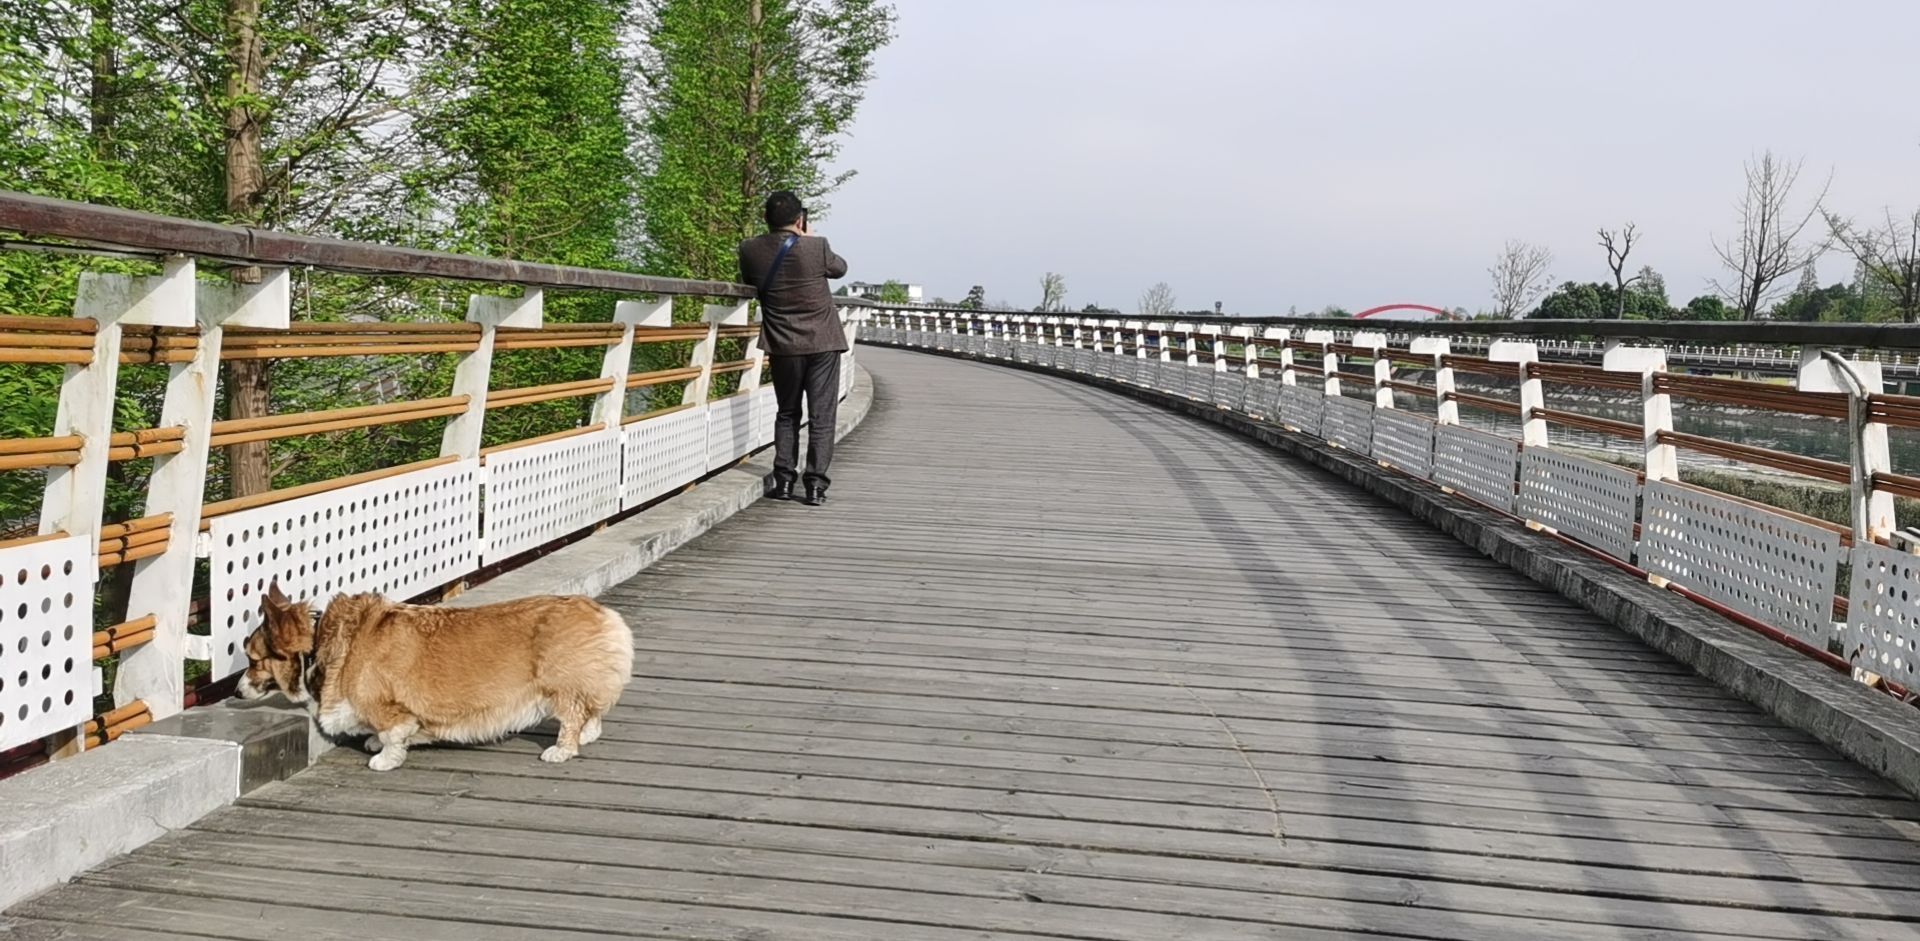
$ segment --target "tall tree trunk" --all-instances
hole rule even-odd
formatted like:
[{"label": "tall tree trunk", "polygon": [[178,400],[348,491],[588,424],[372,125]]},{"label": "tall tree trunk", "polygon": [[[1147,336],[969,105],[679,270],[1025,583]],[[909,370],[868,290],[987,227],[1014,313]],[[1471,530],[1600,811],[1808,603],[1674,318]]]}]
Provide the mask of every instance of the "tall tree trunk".
[{"label": "tall tree trunk", "polygon": [[90,24],[88,41],[91,71],[88,103],[89,129],[96,155],[104,159],[111,158],[115,114],[114,87],[117,75],[117,65],[112,14],[112,0],[90,0]]},{"label": "tall tree trunk", "polygon": [[[258,223],[265,197],[260,121],[255,107],[264,87],[265,63],[259,29],[261,0],[227,0],[227,23],[230,59],[225,120],[226,154],[225,168],[226,209],[236,222]],[[236,419],[265,417],[270,407],[270,375],[267,361],[250,360],[227,363],[229,416]],[[227,450],[230,491],[235,498],[265,492],[272,487],[268,445],[265,441],[231,446]],[[250,282],[260,279],[258,268],[241,268],[230,274],[236,280]]]},{"label": "tall tree trunk", "polygon": [[[763,41],[764,19],[763,0],[750,0],[749,17],[749,71],[744,109],[744,121],[746,132],[745,150],[741,182],[742,206],[748,216],[760,196],[758,159],[760,142],[759,115],[765,80],[764,46]],[[751,229],[751,218],[745,221],[745,228]]]}]

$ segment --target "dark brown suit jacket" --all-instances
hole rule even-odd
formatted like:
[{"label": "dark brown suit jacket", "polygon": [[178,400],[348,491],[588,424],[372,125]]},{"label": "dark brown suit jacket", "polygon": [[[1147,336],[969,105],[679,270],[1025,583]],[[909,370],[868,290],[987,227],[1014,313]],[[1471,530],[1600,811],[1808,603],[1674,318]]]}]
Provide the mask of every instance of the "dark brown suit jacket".
[{"label": "dark brown suit jacket", "polygon": [[[760,294],[762,349],[772,356],[790,356],[846,351],[848,347],[843,327],[838,320],[827,281],[847,274],[847,262],[831,250],[826,238],[801,236],[784,258],[766,290]],[[742,241],[738,251],[741,282],[758,289],[788,232],[772,232]]]}]

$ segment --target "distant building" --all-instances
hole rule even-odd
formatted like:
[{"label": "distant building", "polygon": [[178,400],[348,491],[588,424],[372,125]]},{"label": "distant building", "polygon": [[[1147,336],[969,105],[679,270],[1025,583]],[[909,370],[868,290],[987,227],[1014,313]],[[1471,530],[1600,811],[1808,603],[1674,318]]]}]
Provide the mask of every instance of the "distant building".
[{"label": "distant building", "polygon": [[[849,296],[872,300],[879,300],[887,283],[850,282],[837,292],[842,296]],[[909,303],[918,304],[924,302],[924,289],[921,284],[903,283]]]}]

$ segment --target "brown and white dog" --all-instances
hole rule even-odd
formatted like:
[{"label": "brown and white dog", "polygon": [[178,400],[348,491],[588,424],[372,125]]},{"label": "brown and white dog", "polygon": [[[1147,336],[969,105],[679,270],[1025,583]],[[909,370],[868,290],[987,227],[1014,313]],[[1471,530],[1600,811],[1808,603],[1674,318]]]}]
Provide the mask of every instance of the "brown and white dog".
[{"label": "brown and white dog", "polygon": [[465,609],[397,604],[373,593],[338,597],[315,619],[306,603],[290,602],[275,583],[264,600],[265,623],[245,641],[249,665],[236,689],[241,698],[258,699],[277,689],[296,702],[306,703],[323,731],[334,736],[368,734],[369,767],[380,772],[400,767],[411,746],[437,741],[469,743],[493,742],[555,716],[560,725],[557,743],[541,753],[546,762],[564,762],[601,735],[603,716],[617,701],[632,672],[633,636],[619,614],[584,597],[540,597]]}]

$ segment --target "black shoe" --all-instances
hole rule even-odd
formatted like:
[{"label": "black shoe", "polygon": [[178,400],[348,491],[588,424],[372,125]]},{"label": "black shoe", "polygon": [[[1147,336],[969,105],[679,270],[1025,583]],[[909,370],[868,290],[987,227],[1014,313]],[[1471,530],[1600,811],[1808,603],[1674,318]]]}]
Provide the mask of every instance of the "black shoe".
[{"label": "black shoe", "polygon": [[822,487],[808,487],[802,502],[806,505],[815,507],[824,505],[827,501],[827,490]]},{"label": "black shoe", "polygon": [[783,501],[793,500],[794,483],[790,481],[776,481],[772,489],[767,495],[769,499]]}]

